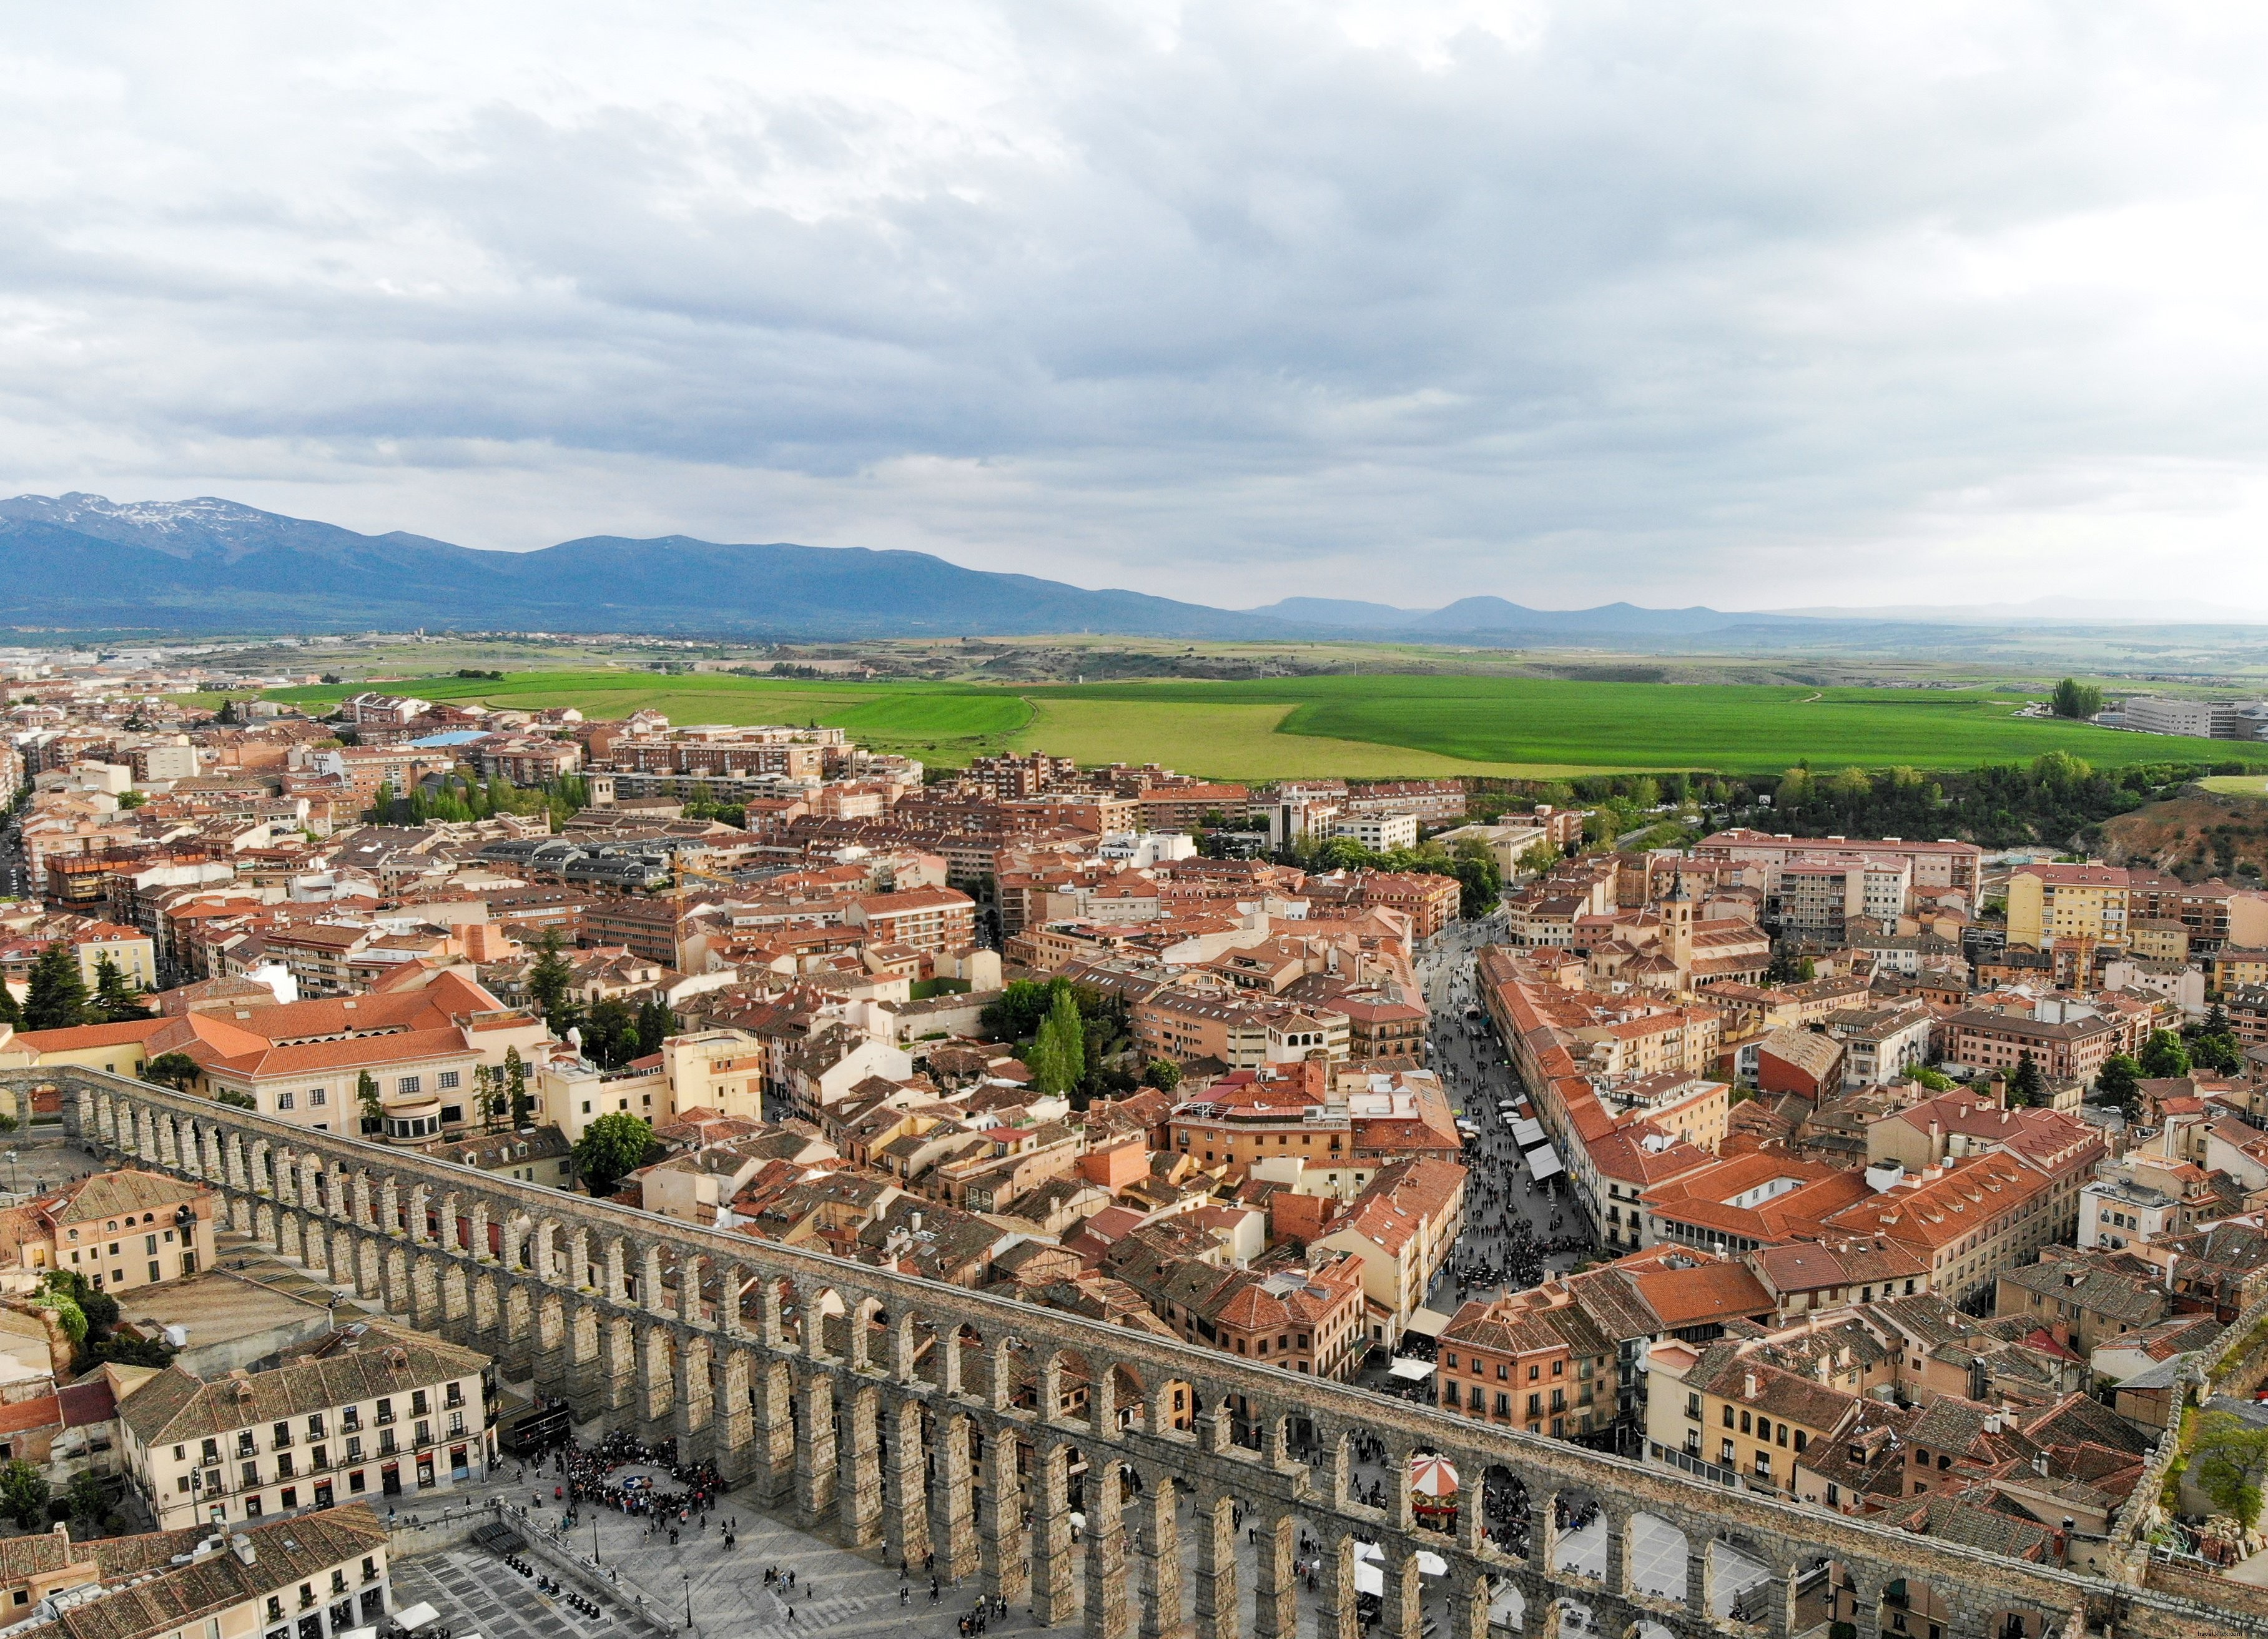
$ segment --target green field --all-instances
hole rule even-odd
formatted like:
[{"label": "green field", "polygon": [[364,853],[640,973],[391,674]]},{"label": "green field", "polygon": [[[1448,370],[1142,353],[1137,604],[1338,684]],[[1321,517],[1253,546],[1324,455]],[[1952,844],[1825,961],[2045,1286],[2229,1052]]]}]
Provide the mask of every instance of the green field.
[{"label": "green field", "polygon": [[[656,708],[677,722],[814,722],[843,727],[863,743],[953,766],[989,750],[1043,749],[1083,761],[1159,761],[1190,772],[1230,779],[1464,774],[1547,777],[1588,772],[1712,769],[1729,773],[1776,773],[1805,758],[1816,767],[1907,765],[1940,770],[2019,761],[2059,748],[2101,766],[2207,759],[2268,764],[2268,747],[2129,734],[2014,714],[2024,699],[2008,691],[1604,683],[1478,676],[1341,676],[1234,682],[1184,681],[1012,687],[954,683],[831,683],[608,670],[513,673],[504,680],[407,679],[384,686],[432,698],[526,707],[571,704],[596,717]],[[281,690],[275,698],[329,704],[369,683]]]}]

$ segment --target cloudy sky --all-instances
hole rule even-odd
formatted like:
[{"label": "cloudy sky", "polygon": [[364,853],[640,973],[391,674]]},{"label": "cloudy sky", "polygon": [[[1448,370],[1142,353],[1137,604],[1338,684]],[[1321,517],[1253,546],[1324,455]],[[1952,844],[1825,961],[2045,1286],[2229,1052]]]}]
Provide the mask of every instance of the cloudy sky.
[{"label": "cloudy sky", "polygon": [[343,524],[519,550],[594,532],[924,548],[964,563],[1238,605],[1300,593],[1427,604],[1483,591],[1555,608],[1611,600],[1745,607],[2149,595],[2267,606],[2268,120],[2261,14],[2231,5],[1428,4],[971,4],[307,6],[239,3],[19,9],[0,45],[0,489],[163,499],[207,492]]}]

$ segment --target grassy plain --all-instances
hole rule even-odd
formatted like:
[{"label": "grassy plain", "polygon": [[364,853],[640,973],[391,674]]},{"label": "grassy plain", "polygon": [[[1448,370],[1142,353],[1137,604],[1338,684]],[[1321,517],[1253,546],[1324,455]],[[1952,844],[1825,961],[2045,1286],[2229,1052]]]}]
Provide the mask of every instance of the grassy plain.
[{"label": "grassy plain", "polygon": [[2211,777],[2199,782],[2205,790],[2222,795],[2259,798],[2268,797],[2268,779],[2258,775]]},{"label": "grassy plain", "polygon": [[[2268,745],[2182,741],[2016,715],[2025,698],[2009,690],[1593,682],[1509,676],[1380,675],[1009,686],[948,682],[844,683],[563,668],[483,679],[407,679],[392,686],[432,698],[526,707],[569,704],[603,717],[655,708],[679,722],[811,721],[842,727],[865,743],[952,766],[990,750],[1042,748],[1085,761],[1159,761],[1194,773],[1238,779],[1467,773],[1545,777],[1583,772],[1711,769],[1734,773],[1778,772],[1804,758],[1821,768],[1903,764],[1941,770],[2023,760],[2058,748],[2104,767],[2191,758],[2268,764]],[[353,690],[336,685],[279,691],[276,698],[313,704],[334,702]]]}]

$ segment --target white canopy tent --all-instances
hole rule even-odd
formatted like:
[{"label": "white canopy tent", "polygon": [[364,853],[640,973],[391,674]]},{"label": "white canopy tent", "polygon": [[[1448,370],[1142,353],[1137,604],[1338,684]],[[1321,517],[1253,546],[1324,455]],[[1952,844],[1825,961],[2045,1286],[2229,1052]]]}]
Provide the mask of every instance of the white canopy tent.
[{"label": "white canopy tent", "polygon": [[1433,1375],[1436,1369],[1433,1363],[1403,1357],[1396,1357],[1389,1365],[1388,1373],[1391,1377],[1410,1381],[1423,1381]]},{"label": "white canopy tent", "polygon": [[1540,1148],[1528,1151],[1526,1156],[1532,1178],[1536,1181],[1543,1181],[1562,1172],[1564,1169],[1554,1148],[1547,1144]]}]

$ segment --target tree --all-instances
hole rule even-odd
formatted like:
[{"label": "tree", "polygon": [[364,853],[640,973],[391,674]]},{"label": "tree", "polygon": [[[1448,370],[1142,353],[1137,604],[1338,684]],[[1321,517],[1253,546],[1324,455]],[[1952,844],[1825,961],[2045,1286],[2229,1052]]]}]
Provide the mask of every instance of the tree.
[{"label": "tree", "polygon": [[215,1095],[216,1102],[224,1105],[249,1110],[257,1110],[257,1101],[253,1096],[236,1089],[223,1089]]},{"label": "tree", "polygon": [[507,1047],[504,1068],[504,1079],[512,1126],[516,1130],[526,1125],[533,1102],[527,1092],[525,1064],[515,1047]]},{"label": "tree", "polygon": [[11,987],[4,981],[0,981],[0,1024],[19,1030],[25,1028],[25,1016]]},{"label": "tree", "polygon": [[198,1078],[202,1070],[196,1060],[183,1052],[171,1051],[145,1061],[139,1078],[153,1084],[170,1086],[177,1091],[184,1090]]},{"label": "tree", "polygon": [[1494,856],[1478,838],[1467,838],[1458,844],[1454,859],[1454,873],[1461,882],[1461,914],[1467,918],[1484,917],[1493,911],[1502,892],[1502,872]]},{"label": "tree", "polygon": [[2139,1056],[2139,1067],[2143,1076],[2154,1079],[2184,1077],[2191,1073],[2191,1060],[2179,1037],[2170,1030],[2161,1030],[2153,1033]]},{"label": "tree", "polygon": [[1908,1067],[1906,1073],[1907,1079],[1933,1092],[1942,1092],[1953,1090],[1956,1084],[1949,1076],[1924,1065],[1916,1064]]},{"label": "tree", "polygon": [[2103,1100],[2118,1106],[2130,1120],[2139,1113],[2141,1067],[2133,1058],[2124,1054],[2112,1054],[2099,1067],[2095,1084],[2097,1091]]},{"label": "tree", "polygon": [[572,970],[561,954],[561,941],[556,928],[546,929],[537,958],[529,970],[526,987],[540,1015],[551,1023],[554,1033],[563,1033],[571,1009],[569,993],[573,978]]},{"label": "tree", "polygon": [[23,1010],[28,1029],[34,1030],[70,1028],[95,1022],[94,1010],[77,962],[76,950],[66,939],[51,941],[34,963],[29,975],[27,996]]},{"label": "tree", "polygon": [[984,1008],[980,1015],[981,1025],[996,1037],[1011,1042],[1032,1039],[1052,1008],[1056,986],[1069,986],[1066,980],[1053,981],[1016,980],[1007,986],[998,999]]},{"label": "tree", "polygon": [[66,1488],[65,1500],[74,1523],[78,1527],[74,1538],[92,1536],[111,1508],[107,1489],[99,1477],[90,1470],[82,1470],[71,1476]]},{"label": "tree", "polygon": [[2051,696],[2051,709],[2056,716],[2066,719],[2082,720],[2092,718],[2103,708],[2102,692],[2099,687],[2081,683],[2067,676],[2057,684]]},{"label": "tree", "polygon": [[365,1069],[358,1074],[356,1094],[363,1131],[369,1133],[382,1131],[384,1119],[383,1104],[379,1083],[370,1071]]},{"label": "tree", "polygon": [[664,998],[657,993],[648,996],[638,1007],[635,1028],[640,1057],[659,1052],[665,1040],[678,1030],[678,1019]]},{"label": "tree", "polygon": [[626,1112],[612,1112],[594,1119],[576,1143],[572,1153],[578,1173],[591,1195],[600,1198],[613,1193],[621,1178],[642,1163],[652,1140],[652,1128],[644,1118]]},{"label": "tree", "polygon": [[92,1004],[103,1023],[122,1023],[150,1017],[149,1007],[138,984],[127,977],[109,955],[105,954],[98,958],[96,985]]},{"label": "tree", "polygon": [[1035,1082],[1043,1093],[1068,1093],[1082,1082],[1086,1073],[1086,1028],[1070,986],[1066,984],[1057,993],[1049,1015],[1042,1027],[1034,1048],[1041,1061],[1032,1065]]},{"label": "tree", "polygon": [[2044,1077],[2029,1050],[2021,1051],[2014,1074],[2008,1084],[2008,1100],[2011,1107],[2029,1107],[2041,1104],[2045,1089]]},{"label": "tree", "polygon": [[1172,1059],[1160,1058],[1151,1060],[1144,1071],[1143,1080],[1145,1084],[1158,1090],[1170,1094],[1177,1088],[1182,1079],[1182,1071],[1178,1064]]},{"label": "tree", "polygon": [[500,1076],[490,1066],[479,1065],[475,1067],[475,1107],[485,1132],[494,1133],[502,1125],[507,1110],[506,1098]]},{"label": "tree", "polygon": [[52,1489],[45,1475],[27,1460],[17,1457],[0,1470],[0,1509],[27,1532],[45,1527]]}]

